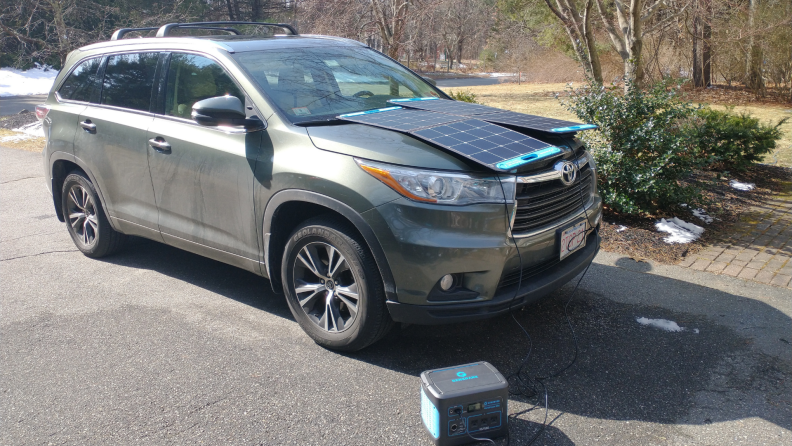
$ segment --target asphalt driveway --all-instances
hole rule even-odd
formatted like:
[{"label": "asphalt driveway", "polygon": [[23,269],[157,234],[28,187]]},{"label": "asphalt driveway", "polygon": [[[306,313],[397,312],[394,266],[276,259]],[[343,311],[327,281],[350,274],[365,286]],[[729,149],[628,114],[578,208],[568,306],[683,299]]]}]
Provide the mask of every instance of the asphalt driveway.
[{"label": "asphalt driveway", "polygon": [[[419,421],[418,375],[422,370],[486,359],[506,374],[512,373],[529,348],[525,337],[509,316],[470,324],[434,327],[411,326],[395,330],[387,338],[362,352],[342,355],[318,347],[297,327],[282,297],[271,293],[267,280],[238,269],[154,242],[137,240],[123,252],[103,260],[90,260],[76,251],[62,223],[57,221],[42,176],[40,154],[0,148],[0,290],[0,444],[317,444],[350,445],[431,444]],[[792,318],[789,290],[683,268],[641,263],[603,252],[591,268],[570,308],[580,348],[576,364],[558,378],[547,380],[551,425],[536,444],[561,445],[586,444],[790,444],[792,440]],[[542,375],[564,366],[573,357],[572,339],[564,321],[563,305],[570,291],[568,286],[550,299],[515,314],[533,338],[532,372]],[[511,444],[526,444],[545,417],[538,398],[514,397],[509,401]],[[675,321],[686,330],[672,333],[637,323],[638,316]]]}]

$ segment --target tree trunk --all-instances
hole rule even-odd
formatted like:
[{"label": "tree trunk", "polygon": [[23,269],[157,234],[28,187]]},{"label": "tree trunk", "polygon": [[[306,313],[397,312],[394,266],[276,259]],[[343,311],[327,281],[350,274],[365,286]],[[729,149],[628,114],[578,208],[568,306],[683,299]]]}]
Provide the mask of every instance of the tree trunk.
[{"label": "tree trunk", "polygon": [[641,65],[642,51],[643,42],[641,16],[643,0],[631,0],[629,19],[629,28],[625,36],[628,58],[625,62],[625,93],[628,89],[628,85],[630,82],[637,88],[641,88],[644,75]]},{"label": "tree trunk", "polygon": [[226,3],[228,11],[229,20],[231,21],[235,21],[235,20],[233,12],[233,7],[231,3],[231,0],[226,0]]},{"label": "tree trunk", "polygon": [[601,84],[603,83],[601,63],[599,58],[594,35],[590,23],[590,13],[593,2],[593,0],[587,0],[583,20],[583,33],[586,40],[587,54],[590,65],[590,74],[595,82]]},{"label": "tree trunk", "polygon": [[759,0],[749,0],[748,19],[748,24],[750,36],[749,39],[749,51],[746,69],[746,85],[753,90],[756,95],[760,96],[764,96],[764,84],[762,74],[762,50],[760,44],[756,43],[754,36],[755,30],[755,15]]},{"label": "tree trunk", "polygon": [[712,84],[711,65],[712,59],[711,36],[712,38],[711,21],[712,16],[711,1],[713,0],[704,0],[705,6],[705,17],[702,23],[702,67],[703,83],[705,87],[710,87]]},{"label": "tree trunk", "polygon": [[699,10],[697,9],[693,17],[692,44],[692,71],[694,87],[699,88],[704,87],[704,81],[702,75],[701,60],[699,50],[699,24],[700,20],[699,15]]},{"label": "tree trunk", "polygon": [[63,4],[63,0],[47,0],[52,10],[53,16],[53,20],[55,25],[58,41],[58,54],[62,67],[65,62],[69,52],[69,39],[68,32],[63,15],[64,6]]},{"label": "tree trunk", "polygon": [[258,21],[260,16],[261,5],[260,0],[252,0],[251,5],[251,21]]}]

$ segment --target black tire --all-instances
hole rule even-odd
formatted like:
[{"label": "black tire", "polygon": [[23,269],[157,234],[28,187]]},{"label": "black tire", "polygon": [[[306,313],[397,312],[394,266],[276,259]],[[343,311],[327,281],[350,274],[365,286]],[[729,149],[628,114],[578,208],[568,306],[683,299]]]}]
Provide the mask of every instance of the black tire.
[{"label": "black tire", "polygon": [[[108,220],[95,188],[89,179],[81,171],[73,171],[66,176],[62,188],[62,208],[68,231],[78,249],[85,255],[92,258],[98,258],[110,255],[121,249],[126,239],[125,235],[114,230]],[[84,217],[73,217],[80,214]]]},{"label": "black tire", "polygon": [[[383,282],[375,261],[366,244],[347,222],[331,217],[319,217],[305,222],[295,229],[286,244],[281,267],[281,277],[286,298],[292,313],[302,328],[317,344],[333,350],[350,351],[359,350],[379,340],[389,331],[393,324],[387,309]],[[316,286],[320,284],[311,282],[322,276],[314,274],[298,257],[308,258],[311,252],[318,254],[315,258],[319,260],[318,270],[333,283],[332,288],[312,288],[317,291],[297,291],[295,277],[303,286]],[[332,251],[327,246],[334,248],[341,256],[334,261],[338,267],[336,274],[328,271],[332,265]],[[323,304],[325,315],[330,314],[335,301],[338,318],[320,318]],[[358,297],[356,303],[349,291],[353,289]],[[321,293],[312,301],[308,301],[315,293]],[[351,303],[357,304],[353,314]],[[326,287],[324,279],[317,279]],[[302,306],[299,299],[308,304]],[[344,317],[351,318],[344,322]],[[326,255],[322,257],[323,248]]]}]

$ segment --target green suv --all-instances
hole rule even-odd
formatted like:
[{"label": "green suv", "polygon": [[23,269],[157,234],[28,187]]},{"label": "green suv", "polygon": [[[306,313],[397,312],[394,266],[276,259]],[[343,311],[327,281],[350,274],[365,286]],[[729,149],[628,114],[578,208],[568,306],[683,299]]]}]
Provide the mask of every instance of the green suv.
[{"label": "green suv", "polygon": [[[317,343],[336,350],[358,350],[382,338],[395,322],[429,324],[469,321],[499,315],[549,294],[583,271],[597,254],[601,201],[596,189],[596,166],[574,132],[592,127],[451,100],[429,80],[359,42],[334,37],[299,35],[290,25],[236,22],[168,24],[160,28],[118,30],[110,41],[90,45],[71,52],[44,105],[36,107],[47,137],[44,165],[58,218],[63,221],[80,252],[98,258],[118,251],[128,236],[142,236],[242,268],[269,279],[275,293],[284,293],[296,321]],[[124,38],[128,33],[155,33],[156,37]]]}]

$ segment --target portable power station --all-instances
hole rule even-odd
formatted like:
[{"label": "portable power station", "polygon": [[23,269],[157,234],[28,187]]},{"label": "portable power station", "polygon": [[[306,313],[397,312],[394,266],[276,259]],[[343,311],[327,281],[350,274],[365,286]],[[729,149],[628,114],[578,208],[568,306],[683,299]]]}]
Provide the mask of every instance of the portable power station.
[{"label": "portable power station", "polygon": [[474,438],[494,438],[506,435],[508,431],[507,422],[508,382],[496,368],[487,362],[478,362],[447,368],[425,371],[421,373],[421,414],[424,425],[437,446],[457,445],[474,442]]}]

